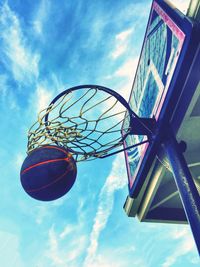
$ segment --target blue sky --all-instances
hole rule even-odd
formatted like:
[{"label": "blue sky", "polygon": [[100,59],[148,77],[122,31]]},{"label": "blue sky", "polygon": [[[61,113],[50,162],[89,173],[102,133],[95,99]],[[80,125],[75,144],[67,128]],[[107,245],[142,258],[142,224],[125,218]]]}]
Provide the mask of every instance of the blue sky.
[{"label": "blue sky", "polygon": [[0,0],[0,117],[1,121],[0,142],[0,167],[1,171],[0,184],[1,191],[0,214],[0,265],[6,267],[52,267],[56,266],[75,267],[119,267],[138,266],[142,267],[199,266],[198,257],[189,226],[141,223],[136,219],[128,218],[122,208],[128,192],[126,173],[123,154],[107,159],[78,164],[78,175],[75,185],[69,193],[59,200],[47,203],[40,202],[30,198],[23,190],[20,183],[19,175],[21,164],[26,156],[27,130],[36,120],[38,111],[47,106],[51,100],[55,96],[65,88],[81,84],[99,84],[112,88],[120,93],[127,99],[130,91],[143,39],[149,13],[151,1],[147,0],[101,1],[78,0],[70,1],[40,1]]}]

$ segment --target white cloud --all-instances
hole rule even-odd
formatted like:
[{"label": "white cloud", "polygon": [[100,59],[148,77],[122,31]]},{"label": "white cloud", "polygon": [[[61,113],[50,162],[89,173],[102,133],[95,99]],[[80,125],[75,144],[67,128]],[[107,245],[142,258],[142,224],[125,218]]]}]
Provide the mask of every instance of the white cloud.
[{"label": "white cloud", "polygon": [[89,31],[88,38],[84,40],[83,46],[91,51],[96,48],[101,40],[103,35],[104,29],[108,22],[108,18],[105,17],[105,15],[104,15],[104,19],[102,19],[102,14],[98,14],[98,10],[95,11],[97,11],[95,14],[95,19],[92,12],[91,14],[90,21],[83,21],[83,25],[85,22],[87,26]]},{"label": "white cloud", "polygon": [[170,237],[173,239],[179,239],[189,234],[188,231],[188,229],[184,227],[185,228],[179,229],[181,228],[176,228],[170,233]]},{"label": "white cloud", "polygon": [[177,261],[179,258],[192,252],[196,249],[195,246],[194,240],[192,235],[188,228],[185,228],[179,229],[178,228],[176,229],[170,233],[169,232],[169,236],[172,240],[174,239],[179,240],[178,245],[173,251],[173,253],[166,258],[162,265],[162,267],[167,267],[174,266],[174,265]]},{"label": "white cloud", "polygon": [[20,244],[18,236],[12,233],[7,232],[3,231],[0,231],[0,238],[1,242],[0,247],[0,252],[1,266],[7,267],[14,266],[18,266],[22,267],[25,266],[22,260],[20,253]]},{"label": "white cloud", "polygon": [[53,92],[42,85],[40,84],[37,85],[35,100],[37,113],[46,108],[47,108],[51,101],[52,101],[53,97]]},{"label": "white cloud", "polygon": [[[133,246],[129,247],[126,245],[122,245],[116,249],[113,247],[111,248],[107,247],[103,250],[101,245],[101,253],[96,253],[94,260],[89,262],[86,266],[91,267],[108,267],[112,266],[117,267],[128,267],[126,266],[136,267],[140,266],[145,267],[149,266],[146,262],[141,256],[138,252],[138,250],[136,254],[135,247]],[[134,262],[133,260],[134,257]]]},{"label": "white cloud", "polygon": [[133,78],[135,74],[138,63],[138,58],[133,58],[135,59],[128,59],[119,69],[118,68],[114,74],[115,76],[124,77]]},{"label": "white cloud", "polygon": [[124,78],[124,82],[119,84],[116,88],[117,89],[119,94],[121,94],[128,102],[133,82],[138,64],[138,58],[132,58],[134,59],[129,59],[122,65],[116,70],[112,77],[107,77],[110,79],[114,77]]},{"label": "white cloud", "polygon": [[25,158],[25,154],[20,152],[18,153],[17,153],[16,157],[15,155],[14,164],[15,167],[18,171],[20,169]]},{"label": "white cloud", "polygon": [[35,20],[33,23],[33,27],[35,31],[38,35],[42,35],[42,24],[40,20]]},{"label": "white cloud", "polygon": [[38,77],[38,65],[40,58],[39,54],[33,52],[31,48],[28,46],[27,41],[23,33],[20,23],[19,19],[15,13],[10,9],[6,2],[1,9],[0,24],[1,24],[0,28],[1,32],[2,44],[1,50],[3,55],[2,60],[6,67],[11,70],[12,73],[15,80],[25,83],[30,81]]},{"label": "white cloud", "polygon": [[75,230],[76,226],[72,225],[66,225],[66,226],[62,232],[61,232],[59,236],[62,240],[63,239],[68,235],[69,235]]},{"label": "white cloud", "polygon": [[112,266],[117,267],[123,267],[123,266],[125,267],[121,261],[113,259],[113,257],[110,257],[106,255],[107,256],[103,255],[98,255],[95,257],[95,261],[90,265],[87,266],[90,267],[108,267]]},{"label": "white cloud", "polygon": [[50,1],[44,0],[42,0],[40,3],[39,7],[35,15],[35,17],[33,21],[33,27],[35,32],[41,37],[42,37],[44,24],[47,21],[49,12],[50,10],[50,5],[51,5]]},{"label": "white cloud", "polygon": [[67,267],[78,266],[76,263],[84,252],[86,248],[86,244],[87,238],[86,236],[82,234],[82,229],[80,225],[73,226],[71,225],[66,225],[63,231],[61,232],[56,232],[55,230],[55,226],[52,226],[49,231],[48,236],[49,236],[48,243],[48,248],[46,251],[45,255],[49,258],[51,262],[51,266],[56,266]]},{"label": "white cloud", "polygon": [[117,18],[118,21],[124,20],[129,22],[134,20],[134,27],[140,26],[144,20],[147,20],[149,15],[150,9],[150,8],[152,1],[142,1],[137,3],[133,2],[132,3],[128,5],[124,5],[124,7],[118,15]]},{"label": "white cloud", "polygon": [[116,49],[111,53],[113,54],[111,54],[114,59],[118,58],[120,56],[126,52],[127,48],[127,44],[123,43],[118,45],[117,45]]},{"label": "white cloud", "polygon": [[133,31],[133,29],[129,29],[127,30],[126,30],[116,35],[115,40],[116,38],[116,45],[114,51],[112,51],[111,55],[113,59],[115,59],[122,55],[128,50],[129,40],[130,37]]},{"label": "white cloud", "polygon": [[8,76],[4,74],[1,74],[0,77],[0,91],[1,97],[5,98],[3,97],[5,97],[8,90],[8,84],[7,86]]},{"label": "white cloud", "polygon": [[133,30],[134,29],[128,29],[116,35],[116,40],[121,41],[126,41],[128,37],[132,34]]},{"label": "white cloud", "polygon": [[45,220],[45,218],[49,218],[51,213],[48,207],[43,205],[38,205],[36,208],[35,220],[38,225],[42,224]]},{"label": "white cloud", "polygon": [[[34,116],[34,120],[35,122],[37,118],[36,116],[43,110],[47,108],[51,102],[55,97],[58,94],[64,87],[62,83],[57,77],[54,73],[52,73],[49,78],[50,79],[40,81],[35,83],[36,88],[33,92],[29,100],[30,104],[29,105],[29,112],[31,116]],[[59,205],[59,202],[56,202],[55,205]],[[62,204],[62,200],[60,200],[61,205]],[[44,114],[45,113],[41,114],[44,115]]]},{"label": "white cloud", "polygon": [[114,73],[113,75],[107,76],[104,78],[107,80],[112,80],[119,77],[121,81],[123,77],[123,82],[118,83],[115,87],[115,88],[128,102],[130,94],[133,82],[138,64],[138,57],[136,57],[132,59],[131,60],[129,56],[129,59],[124,62]]},{"label": "white cloud", "polygon": [[124,165],[121,163],[125,160],[124,159],[123,155],[119,154],[114,161],[112,165],[112,169],[109,176],[108,176],[104,185],[100,193],[99,200],[99,202],[97,212],[94,219],[94,222],[90,236],[90,243],[88,248],[87,253],[83,266],[87,267],[94,266],[95,262],[96,254],[98,247],[98,242],[101,231],[104,229],[107,223],[109,217],[112,211],[113,206],[114,202],[114,192],[122,188],[126,185],[127,182],[125,178],[124,179],[122,178],[127,176],[125,174],[124,176],[125,170]]},{"label": "white cloud", "polygon": [[62,265],[64,264],[64,262],[62,258],[60,257],[59,252],[58,246],[58,242],[56,234],[54,230],[54,227],[52,227],[49,231],[49,250],[50,248],[48,255],[48,256],[52,261],[55,266]]},{"label": "white cloud", "polygon": [[121,86],[119,88],[118,92],[124,97],[127,102],[129,101],[129,99],[132,87],[133,79],[134,78],[130,79],[125,83]]},{"label": "white cloud", "polygon": [[[85,235],[80,235],[75,238],[77,239],[72,241],[72,246],[71,250],[67,253],[67,258],[66,263],[69,262],[69,263],[74,261],[79,258],[84,251],[85,253],[86,245],[86,239],[87,239]],[[74,267],[73,263],[72,264]]]},{"label": "white cloud", "polygon": [[18,111],[19,111],[19,107],[17,102],[15,94],[8,82],[9,82],[9,76],[5,74],[0,74],[0,97],[5,104],[6,102],[7,109]]},{"label": "white cloud", "polygon": [[65,199],[64,198],[61,198],[57,199],[57,200],[52,202],[52,206],[55,207],[53,206],[57,207],[62,206],[65,201]]}]

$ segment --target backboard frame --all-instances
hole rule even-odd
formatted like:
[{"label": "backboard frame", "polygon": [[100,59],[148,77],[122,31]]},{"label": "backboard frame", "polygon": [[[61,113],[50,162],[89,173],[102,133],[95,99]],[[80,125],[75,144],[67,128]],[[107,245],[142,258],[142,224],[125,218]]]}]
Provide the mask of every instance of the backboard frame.
[{"label": "backboard frame", "polygon": [[[159,132],[164,134],[164,128],[170,121],[183,86],[187,78],[187,73],[189,69],[198,43],[195,33],[196,32],[195,23],[189,19],[177,10],[169,6],[169,4],[160,0],[153,1],[151,10],[140,57],[134,80],[131,94],[132,95],[139,70],[141,61],[147,40],[149,31],[151,25],[153,13],[155,12],[159,14],[175,35],[179,37],[180,43],[180,53],[178,56],[177,61],[168,83],[167,82],[166,87],[157,107],[157,112],[155,117],[157,121]],[[144,145],[142,157],[137,167],[134,177],[130,174],[130,168],[128,156],[127,157],[128,152],[125,151],[126,164],[129,181],[129,195],[132,197],[137,197],[145,180],[155,158],[160,142],[161,134],[160,134],[154,142]],[[126,149],[127,145],[125,140],[124,146]],[[131,95],[130,95],[129,103],[131,104]],[[132,106],[133,110],[137,112]]]}]

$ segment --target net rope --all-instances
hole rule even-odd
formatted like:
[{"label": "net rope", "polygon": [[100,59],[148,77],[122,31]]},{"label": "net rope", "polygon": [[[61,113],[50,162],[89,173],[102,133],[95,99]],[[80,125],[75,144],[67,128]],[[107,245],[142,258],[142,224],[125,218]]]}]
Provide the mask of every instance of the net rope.
[{"label": "net rope", "polygon": [[42,110],[38,115],[37,121],[33,124],[28,133],[28,140],[27,153],[29,153],[35,149],[44,145],[58,145],[70,150],[77,161],[97,159],[100,155],[106,155],[109,151],[122,145],[123,141],[122,134],[122,126],[123,128],[123,134],[129,133],[130,129],[129,125],[124,125],[124,118],[129,115],[126,109],[115,97],[95,88],[88,88],[85,90],[78,90],[73,92],[69,92],[62,96],[59,100],[52,104],[47,108]]}]

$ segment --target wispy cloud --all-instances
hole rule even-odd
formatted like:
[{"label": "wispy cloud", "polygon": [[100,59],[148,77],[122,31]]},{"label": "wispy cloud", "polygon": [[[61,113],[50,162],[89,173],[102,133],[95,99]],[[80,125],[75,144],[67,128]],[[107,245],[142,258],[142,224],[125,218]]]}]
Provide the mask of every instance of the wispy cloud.
[{"label": "wispy cloud", "polygon": [[59,255],[58,241],[57,238],[56,234],[54,230],[54,227],[52,227],[49,231],[49,247],[50,251],[49,249],[48,257],[52,260],[53,264],[57,266],[58,265],[62,265],[64,264],[64,260]]},{"label": "wispy cloud", "polygon": [[113,74],[114,75],[107,76],[106,79],[110,80],[118,78],[120,79],[120,83],[116,84],[115,90],[116,88],[120,94],[128,101],[129,99],[130,94],[132,86],[136,71],[138,63],[138,57],[134,57],[132,58],[128,58],[122,65],[117,68]]},{"label": "wispy cloud", "polygon": [[174,265],[178,260],[181,257],[190,253],[194,251],[195,247],[194,239],[193,238],[191,233],[189,229],[184,228],[182,229],[176,229],[173,231],[171,233],[169,237],[173,240],[178,240],[178,246],[174,250],[172,254],[167,257],[166,258],[162,265],[162,267],[167,267],[174,266]]},{"label": "wispy cloud", "polygon": [[42,0],[40,3],[40,4],[37,11],[36,10],[35,16],[33,20],[33,27],[36,34],[41,37],[43,36],[43,34],[44,28],[43,30],[44,25],[48,18],[48,14],[50,10],[51,6],[51,4],[50,2],[46,0]]},{"label": "wispy cloud", "polygon": [[29,82],[38,77],[38,65],[40,58],[39,54],[33,51],[29,45],[24,34],[18,17],[10,8],[6,2],[1,8],[0,23],[0,27],[2,43],[1,48],[2,57],[1,59],[3,63],[8,70],[12,72],[13,76],[16,81],[25,83]]},{"label": "wispy cloud", "polygon": [[1,74],[0,77],[0,90],[1,98],[4,98],[6,96],[8,89],[7,80],[8,82],[8,76],[5,74]]},{"label": "wispy cloud", "polygon": [[45,222],[43,221],[47,218],[50,218],[51,213],[50,208],[46,207],[48,206],[41,205],[37,205],[35,211],[35,215],[34,213],[35,220],[38,225],[42,225],[41,224]]},{"label": "wispy cloud", "polygon": [[[77,235],[78,227],[74,228],[73,235],[70,235],[72,228],[69,227],[71,226],[66,226],[64,230],[60,233],[57,233],[54,226],[52,226],[49,231],[48,248],[47,252],[46,250],[46,255],[51,261],[51,266],[59,266],[63,267],[70,266],[78,266],[76,263],[84,251],[86,247],[86,236],[82,234],[78,234],[78,238],[73,238]],[[70,231],[68,230],[71,229]]]},{"label": "wispy cloud", "polygon": [[123,168],[122,161],[124,160],[122,155],[121,154],[117,156],[112,165],[112,169],[109,176],[108,176],[104,185],[100,193],[98,206],[96,215],[95,216],[91,234],[90,237],[90,244],[88,248],[86,257],[83,266],[87,267],[94,266],[95,262],[96,254],[98,247],[98,242],[101,231],[104,229],[107,223],[109,217],[112,211],[114,199],[114,192],[122,188],[126,185],[126,179],[123,179],[125,171],[124,166]]},{"label": "wispy cloud", "polygon": [[35,100],[37,113],[46,108],[47,108],[53,98],[53,92],[51,91],[47,88],[40,84],[37,85]]},{"label": "wispy cloud", "polygon": [[25,154],[25,153],[18,152],[15,157],[14,160],[13,164],[16,169],[19,170],[21,167],[24,160]]},{"label": "wispy cloud", "polygon": [[135,72],[138,64],[138,58],[133,58],[135,59],[128,59],[123,65],[118,68],[120,69],[117,69],[114,75],[116,76],[123,77],[134,77]]},{"label": "wispy cloud", "polygon": [[36,121],[37,117],[36,116],[43,110],[47,108],[56,95],[65,89],[63,84],[61,80],[57,77],[55,73],[52,73],[45,79],[35,83],[35,87],[29,99],[29,111],[30,115],[34,117],[34,121],[32,122]]},{"label": "wispy cloud", "polygon": [[117,33],[116,40],[122,42],[123,42],[127,41],[128,37],[132,34],[133,30],[132,28],[130,29],[128,29],[124,31],[119,33],[118,35]]},{"label": "wispy cloud", "polygon": [[18,236],[12,233],[0,231],[0,240],[2,241],[0,247],[0,253],[1,265],[4,266],[21,266],[21,267],[25,266],[22,260],[20,253],[20,241]]},{"label": "wispy cloud", "polygon": [[2,103],[6,104],[7,111],[8,110],[15,111],[19,111],[20,108],[17,102],[16,96],[13,91],[10,85],[9,84],[9,75],[5,74],[0,74],[0,98],[2,101]]},{"label": "wispy cloud", "polygon": [[68,235],[69,235],[75,230],[76,226],[68,224],[68,225],[65,226],[64,230],[60,233],[59,237],[62,239],[63,239]]},{"label": "wispy cloud", "polygon": [[117,20],[121,20],[129,22],[134,20],[134,27],[141,25],[144,21],[145,18],[145,21],[148,17],[150,9],[150,4],[151,6],[152,1],[140,1],[142,2],[134,3],[136,2],[131,2],[131,4],[127,5],[124,6],[124,7],[119,13],[117,17]]},{"label": "wispy cloud", "polygon": [[115,49],[111,52],[111,55],[113,59],[119,58],[118,57],[123,55],[127,50],[129,43],[130,37],[133,32],[133,29],[128,29],[116,35],[115,39],[116,43]]},{"label": "wispy cloud", "polygon": [[95,258],[95,262],[91,262],[93,263],[86,266],[91,267],[108,267],[112,266],[117,267],[121,267],[125,266],[122,261],[116,260],[111,257],[112,256],[104,255],[97,255]]}]

